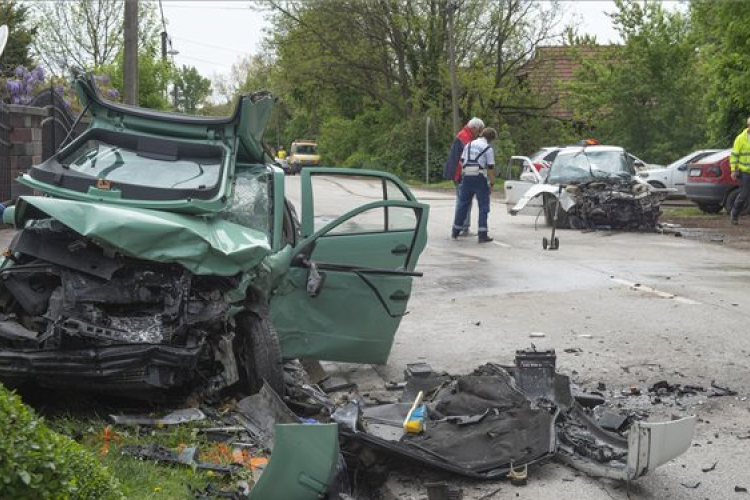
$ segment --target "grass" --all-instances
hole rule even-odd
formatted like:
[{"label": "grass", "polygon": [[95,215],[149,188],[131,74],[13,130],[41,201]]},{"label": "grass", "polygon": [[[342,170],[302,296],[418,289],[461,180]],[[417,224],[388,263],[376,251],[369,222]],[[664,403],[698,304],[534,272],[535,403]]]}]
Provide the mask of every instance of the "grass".
[{"label": "grass", "polygon": [[[202,453],[209,453],[215,445],[197,431],[204,423],[198,422],[160,428],[117,425],[111,425],[107,421],[93,417],[58,416],[45,419],[48,425],[55,431],[75,439],[85,448],[100,459],[122,486],[122,491],[128,500],[165,500],[193,498],[190,488],[202,490],[210,482],[219,487],[231,485],[228,476],[215,474],[186,466],[162,464],[149,460],[141,460],[120,454],[123,445],[146,445],[154,443],[173,449],[188,446],[197,446]],[[110,425],[110,436],[107,453],[103,453],[105,430]],[[249,479],[251,473],[240,471]],[[236,474],[231,481],[236,482],[239,478]]]},{"label": "grass", "polygon": [[668,207],[662,206],[663,217],[692,217],[699,216],[714,217],[718,214],[709,214],[702,212],[699,208],[695,207]]}]

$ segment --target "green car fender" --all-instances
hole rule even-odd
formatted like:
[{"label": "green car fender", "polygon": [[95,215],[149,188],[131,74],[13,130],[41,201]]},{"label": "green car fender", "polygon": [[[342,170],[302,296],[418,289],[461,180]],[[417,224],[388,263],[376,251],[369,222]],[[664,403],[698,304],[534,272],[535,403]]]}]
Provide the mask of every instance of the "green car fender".
[{"label": "green car fender", "polygon": [[335,474],[338,461],[339,449],[337,424],[276,424],[275,429],[275,440],[271,458],[259,480],[250,493],[249,500],[276,500],[280,499],[297,500],[317,500],[324,497]]}]

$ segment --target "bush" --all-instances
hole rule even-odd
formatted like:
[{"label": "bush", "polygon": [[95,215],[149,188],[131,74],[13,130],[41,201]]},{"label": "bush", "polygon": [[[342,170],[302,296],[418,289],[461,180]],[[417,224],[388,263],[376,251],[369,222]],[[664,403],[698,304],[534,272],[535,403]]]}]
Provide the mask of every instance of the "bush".
[{"label": "bush", "polygon": [[19,397],[0,384],[0,480],[0,499],[28,500],[49,499],[60,500],[119,500],[124,498],[117,482],[95,458],[74,441],[49,429],[40,417],[36,416],[32,409],[24,405]]}]

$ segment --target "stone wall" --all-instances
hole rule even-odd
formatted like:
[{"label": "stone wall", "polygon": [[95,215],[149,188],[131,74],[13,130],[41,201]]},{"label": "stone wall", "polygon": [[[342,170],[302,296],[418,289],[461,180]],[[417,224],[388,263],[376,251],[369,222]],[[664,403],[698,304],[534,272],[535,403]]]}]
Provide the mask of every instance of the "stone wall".
[{"label": "stone wall", "polygon": [[[42,159],[42,122],[48,115],[48,109],[18,105],[8,105],[10,133],[9,132],[10,141],[9,156],[6,164],[9,171],[10,187],[10,193],[2,193],[4,199],[10,198],[15,199],[22,194],[31,194],[31,190],[19,184],[16,180],[19,175],[25,172],[33,165],[41,163]],[[9,173],[2,173],[7,177]]]}]

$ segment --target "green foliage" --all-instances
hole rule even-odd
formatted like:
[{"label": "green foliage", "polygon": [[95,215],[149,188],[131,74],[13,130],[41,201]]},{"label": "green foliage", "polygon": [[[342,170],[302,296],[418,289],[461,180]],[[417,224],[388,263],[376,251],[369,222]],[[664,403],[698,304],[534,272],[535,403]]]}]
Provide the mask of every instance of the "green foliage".
[{"label": "green foliage", "polygon": [[33,61],[30,55],[30,47],[37,34],[37,28],[33,26],[29,19],[29,7],[14,0],[8,0],[0,2],[0,25],[4,24],[8,26],[9,34],[6,47],[2,56],[2,65],[6,68],[11,70],[19,66],[29,67],[33,65]]},{"label": "green foliage", "polygon": [[[388,170],[413,179],[425,179],[425,118],[431,116],[429,163],[432,178],[440,179],[449,147],[457,131],[452,129],[451,98],[448,58],[448,32],[449,2],[438,0],[416,0],[409,2],[365,2],[359,0],[288,2],[268,0],[274,14],[274,32],[268,42],[273,54],[248,63],[246,82],[265,86],[281,97],[277,122],[284,145],[298,138],[317,139],[325,163]],[[459,110],[461,125],[473,116],[482,117],[487,125],[506,131],[502,148],[506,155],[516,154],[515,148],[535,148],[567,134],[564,124],[546,124],[550,98],[533,95],[519,84],[516,73],[538,45],[549,43],[561,34],[559,4],[539,2],[497,2],[493,0],[464,0],[454,15]],[[551,130],[554,136],[534,135],[536,130]]]},{"label": "green foliage", "polygon": [[[174,68],[171,63],[162,59],[159,55],[155,46],[145,46],[139,51],[138,62],[139,66],[138,75],[138,105],[142,107],[165,110],[171,108],[167,89],[174,76]],[[124,52],[120,50],[113,64],[101,67],[101,71],[110,75],[112,84],[116,89],[123,89],[123,67]]]},{"label": "green foliage", "polygon": [[211,93],[211,81],[205,77],[201,76],[195,67],[184,66],[175,72],[175,80],[174,84],[178,90],[179,100],[178,110],[185,113],[194,114],[202,105]]},{"label": "green foliage", "polygon": [[93,456],[72,440],[51,431],[33,411],[22,403],[19,397],[0,384],[0,427],[4,430],[0,435],[0,498],[19,500],[53,499],[58,500],[107,500],[123,499],[118,484]]},{"label": "green foliage", "polygon": [[679,12],[666,12],[660,2],[650,0],[642,3],[634,0],[616,0],[618,10],[612,20],[626,43],[612,52],[608,61],[601,63],[585,63],[578,83],[572,86],[574,106],[579,120],[595,128],[596,136],[605,143],[618,144],[652,162],[668,162],[686,153],[705,141],[703,110],[700,104],[701,83],[695,76],[697,64],[688,18]]},{"label": "green foliage", "polygon": [[[35,54],[49,71],[59,76],[63,75],[71,68],[90,70],[97,70],[114,62],[123,48],[123,20],[124,12],[122,0],[82,0],[77,1],[29,2],[35,19],[38,31],[33,43]],[[155,2],[138,2],[139,47],[153,49],[160,45],[159,26]]]},{"label": "green foliage", "polygon": [[750,114],[750,41],[750,3],[721,0],[717,1],[696,0],[690,3],[691,9],[691,19],[694,26],[699,67],[695,78],[701,82],[703,103],[706,111],[710,142],[717,147],[730,147],[734,138],[745,126],[745,121]]}]

